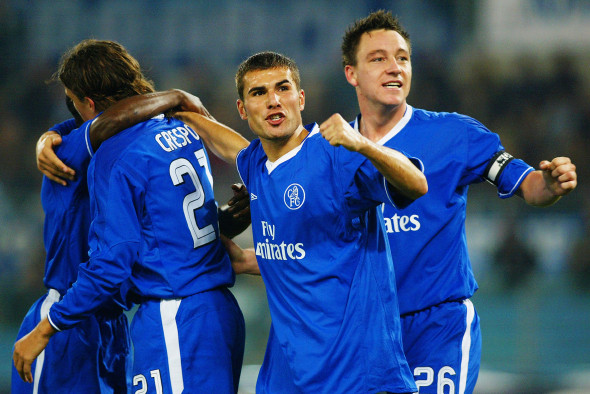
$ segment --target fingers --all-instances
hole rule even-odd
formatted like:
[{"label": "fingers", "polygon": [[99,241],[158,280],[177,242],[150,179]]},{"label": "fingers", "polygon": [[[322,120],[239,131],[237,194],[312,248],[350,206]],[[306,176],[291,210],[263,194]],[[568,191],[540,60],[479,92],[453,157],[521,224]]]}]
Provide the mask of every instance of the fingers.
[{"label": "fingers", "polygon": [[550,161],[545,160],[540,162],[540,169],[545,170],[552,171],[560,167],[564,170],[571,170],[575,171],[576,166],[572,163],[570,158],[566,157],[557,157]]},{"label": "fingers", "polygon": [[551,162],[545,161],[540,162],[540,167],[542,170],[550,172],[552,177],[560,181],[566,181],[577,180],[576,167],[569,158],[565,157],[556,157]]},{"label": "fingers", "polygon": [[43,161],[38,166],[43,175],[47,176],[51,180],[55,182],[59,183],[63,185],[67,185],[67,180],[72,181],[75,179],[75,172],[67,167],[63,168],[57,167],[51,164],[47,164],[47,162]]},{"label": "fingers", "polygon": [[340,114],[334,114],[319,126],[321,135],[333,146],[343,146],[349,149],[353,148],[355,144],[355,134],[358,134],[352,128],[349,123],[344,120]]},{"label": "fingers", "polygon": [[62,139],[60,135],[56,133],[45,133],[38,142],[36,148],[37,166],[40,171],[51,180],[65,186],[67,184],[66,180],[75,180],[75,171],[64,164],[57,156],[54,151],[55,147],[62,143]]},{"label": "fingers", "polygon": [[244,184],[233,184],[232,188],[234,195],[228,202],[228,212],[232,214],[234,218],[238,218],[249,217],[250,213],[249,203],[250,204],[249,198],[249,194]]},{"label": "fingers", "polygon": [[13,356],[13,361],[16,369],[19,375],[22,380],[28,383],[32,383],[33,379],[31,369],[32,361],[28,362],[20,355],[16,349],[15,350]]},{"label": "fingers", "polygon": [[197,113],[206,117],[210,119],[215,119],[211,115],[198,97],[186,92],[184,92],[185,97],[186,101],[184,105],[181,105],[181,109]]},{"label": "fingers", "polygon": [[28,383],[32,383],[33,381],[32,373],[31,371],[31,367],[32,363],[24,363],[23,366],[23,372],[24,378],[23,380]]},{"label": "fingers", "polygon": [[234,196],[246,194],[247,196],[247,191],[245,185],[244,185],[240,183],[234,183],[236,184],[232,184],[231,187],[234,193]]},{"label": "fingers", "polygon": [[567,194],[577,187],[577,178],[576,167],[568,157],[557,157],[550,162],[545,160],[540,163],[540,168],[551,177],[561,191],[557,191],[559,195]]}]

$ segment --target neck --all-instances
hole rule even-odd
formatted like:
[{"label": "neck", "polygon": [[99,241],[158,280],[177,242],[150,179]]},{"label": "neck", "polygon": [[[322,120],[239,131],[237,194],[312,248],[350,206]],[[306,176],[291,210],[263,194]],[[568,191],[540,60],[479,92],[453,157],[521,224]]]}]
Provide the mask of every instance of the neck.
[{"label": "neck", "polygon": [[370,139],[371,141],[376,142],[386,135],[403,117],[407,107],[407,103],[405,101],[398,106],[385,106],[373,107],[369,105],[363,105],[359,100],[359,104],[361,115],[361,122],[359,125],[359,129],[362,135]]},{"label": "neck", "polygon": [[296,131],[287,138],[277,138],[275,139],[261,138],[261,144],[270,162],[274,162],[292,150],[299,146],[309,133],[301,124]]}]

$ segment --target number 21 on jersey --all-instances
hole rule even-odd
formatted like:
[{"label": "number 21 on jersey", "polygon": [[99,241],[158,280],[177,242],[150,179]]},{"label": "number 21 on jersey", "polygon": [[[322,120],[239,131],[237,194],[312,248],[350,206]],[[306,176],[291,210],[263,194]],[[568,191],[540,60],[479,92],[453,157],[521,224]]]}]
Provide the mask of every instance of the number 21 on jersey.
[{"label": "number 21 on jersey", "polygon": [[[202,207],[206,201],[204,190],[200,179],[192,163],[185,158],[180,158],[171,162],[169,169],[170,176],[174,185],[177,186],[185,183],[184,175],[188,175],[195,187],[195,191],[186,195],[183,201],[183,210],[187,224],[193,240],[194,249],[214,241],[217,237],[215,230],[212,223],[200,229],[196,221],[195,211]],[[213,187],[212,177],[204,151],[205,150],[201,149],[194,152],[200,166],[204,167],[208,179]]]}]

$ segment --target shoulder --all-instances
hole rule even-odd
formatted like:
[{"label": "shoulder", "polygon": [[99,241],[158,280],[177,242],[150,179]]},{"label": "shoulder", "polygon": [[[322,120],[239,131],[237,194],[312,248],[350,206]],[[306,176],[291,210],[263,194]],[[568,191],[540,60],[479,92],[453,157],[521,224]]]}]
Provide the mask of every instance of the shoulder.
[{"label": "shoulder", "polygon": [[257,139],[252,140],[249,145],[241,150],[238,154],[237,159],[238,161],[242,160],[246,160],[249,158],[265,154],[262,147],[260,139],[256,138]]},{"label": "shoulder", "polygon": [[335,147],[330,144],[320,133],[319,125],[316,123],[311,123],[304,126],[309,133],[305,140],[303,142],[308,149],[318,149],[330,151],[334,151]]},{"label": "shoulder", "polygon": [[248,173],[248,169],[260,163],[266,162],[266,155],[262,147],[260,139],[256,138],[257,139],[252,140],[248,146],[239,151],[236,157],[236,165],[239,173],[244,176]]},{"label": "shoulder", "polygon": [[491,131],[484,125],[476,119],[470,116],[454,112],[441,112],[429,111],[421,109],[414,109],[413,118],[413,125],[418,126],[436,128],[441,128],[449,132],[457,132],[457,133],[474,131],[487,132]]},{"label": "shoulder", "polygon": [[431,111],[420,109],[414,108],[413,113],[415,120],[424,122],[447,123],[481,123],[473,118],[467,115],[462,114],[455,112],[441,112]]}]

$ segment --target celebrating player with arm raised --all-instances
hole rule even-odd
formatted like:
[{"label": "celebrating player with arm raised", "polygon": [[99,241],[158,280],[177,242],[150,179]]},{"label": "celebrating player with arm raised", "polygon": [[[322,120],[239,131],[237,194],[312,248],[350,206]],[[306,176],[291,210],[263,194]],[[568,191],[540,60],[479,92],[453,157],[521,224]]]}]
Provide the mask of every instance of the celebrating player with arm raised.
[{"label": "celebrating player with arm raised", "polygon": [[422,160],[429,185],[429,193],[403,210],[388,204],[384,210],[384,223],[389,237],[396,275],[400,310],[402,317],[404,351],[421,393],[436,393],[444,386],[453,387],[455,393],[472,393],[476,383],[480,364],[481,336],[478,316],[470,300],[477,288],[468,255],[465,228],[467,193],[469,185],[486,180],[496,186],[500,197],[504,199],[518,193],[528,204],[543,206],[552,204],[577,186],[575,167],[567,156],[541,162],[538,171],[505,151],[498,136],[476,120],[461,114],[432,112],[411,107],[406,100],[410,91],[412,72],[410,38],[390,12],[378,11],[354,23],[345,33],[342,44],[343,67],[347,80],[355,89],[361,113],[352,124],[363,135],[378,143],[417,155]]}]

